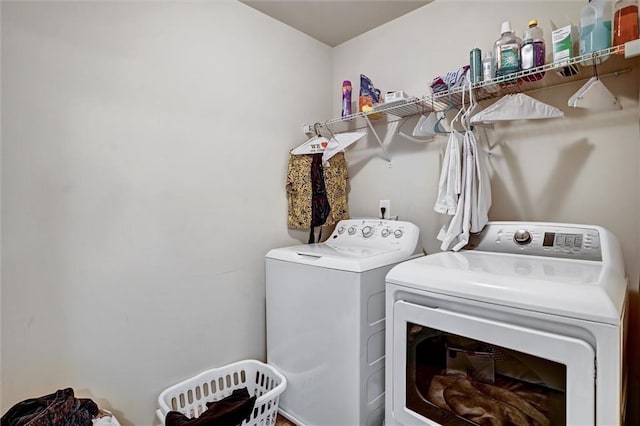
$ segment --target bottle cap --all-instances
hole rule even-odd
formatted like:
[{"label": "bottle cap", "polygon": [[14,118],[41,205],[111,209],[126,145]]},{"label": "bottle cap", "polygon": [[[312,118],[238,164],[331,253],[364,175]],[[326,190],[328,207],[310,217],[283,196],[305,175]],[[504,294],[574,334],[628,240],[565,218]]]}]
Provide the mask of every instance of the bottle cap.
[{"label": "bottle cap", "polygon": [[505,33],[513,31],[512,30],[510,21],[506,21],[502,23],[501,32],[501,33]]},{"label": "bottle cap", "polygon": [[351,86],[351,81],[347,80],[345,80],[342,85],[345,86]]},{"label": "bottle cap", "polygon": [[537,26],[538,22],[536,19],[531,19],[528,23],[528,27],[530,28],[534,26]]}]

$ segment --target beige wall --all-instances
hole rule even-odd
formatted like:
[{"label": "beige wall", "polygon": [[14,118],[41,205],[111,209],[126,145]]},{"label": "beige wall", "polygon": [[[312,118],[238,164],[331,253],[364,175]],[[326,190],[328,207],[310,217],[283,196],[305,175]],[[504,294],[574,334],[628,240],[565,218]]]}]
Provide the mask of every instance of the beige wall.
[{"label": "beige wall", "polygon": [[[383,90],[402,89],[413,95],[426,95],[431,77],[466,63],[472,46],[486,50],[497,36],[502,19],[510,19],[520,34],[528,19],[538,17],[549,41],[549,18],[561,26],[570,17],[575,24],[581,2],[460,2],[440,0],[338,47],[333,50],[237,2],[171,3],[102,3],[2,2],[2,381],[2,411],[20,400],[69,385],[106,408],[113,408],[123,424],[150,425],[157,395],[163,388],[197,371],[246,357],[264,358],[264,291],[263,256],[269,248],[305,240],[306,234],[287,232],[284,184],[288,149],[303,141],[299,125],[339,115],[341,81],[351,79],[357,92],[359,73],[365,73]],[[580,84],[532,95],[565,110],[567,118],[550,122],[501,125],[489,134],[495,146],[490,164],[495,201],[490,218],[595,223],[611,228],[620,238],[634,289],[633,335],[637,334],[639,167],[638,73],[604,81],[623,102],[623,112],[587,114],[566,108],[566,99]],[[391,199],[393,213],[420,225],[426,250],[437,251],[435,233],[444,220],[432,211],[444,140],[419,145],[396,137],[388,148],[393,160],[390,168],[373,139],[356,143],[347,153],[351,176],[350,207],[354,216],[374,216],[380,198]]]},{"label": "beige wall", "polygon": [[[640,200],[639,151],[640,134],[638,98],[639,67],[636,57],[634,72],[602,79],[625,108],[621,111],[594,113],[568,108],[567,99],[581,86],[582,82],[530,93],[533,97],[563,110],[567,116],[561,119],[500,124],[488,132],[493,154],[489,161],[493,196],[492,220],[552,221],[601,225],[613,231],[620,240],[630,281],[632,302],[629,357],[632,367],[632,388],[638,389],[639,349],[635,337],[640,331],[640,317],[638,313],[638,291],[640,228],[638,221]],[[477,46],[485,53],[498,38],[502,20],[509,20],[520,37],[529,19],[537,18],[544,31],[547,49],[551,46],[551,20],[558,26],[579,22],[579,12],[584,2],[570,1],[503,2],[439,0],[414,12],[334,48],[333,87],[338,88],[344,79],[352,80],[357,93],[360,72],[366,74],[381,91],[402,90],[411,95],[421,96],[430,93],[429,85],[433,77],[469,63],[469,50]],[[379,199],[390,199],[392,214],[420,225],[423,245],[428,252],[439,251],[439,243],[435,237],[445,218],[433,211],[442,154],[446,141],[443,136],[430,143],[415,143],[396,136],[386,148],[393,160],[390,167],[374,138],[359,142],[347,153],[351,181],[350,206],[353,216],[376,215]],[[630,403],[630,416],[636,424],[639,420],[637,389]],[[334,90],[334,117],[340,114],[340,93]],[[416,120],[406,123],[401,130],[410,133]],[[592,70],[586,67],[582,72],[589,78]]]},{"label": "beige wall", "polygon": [[94,398],[101,407],[114,410],[124,425],[151,425],[159,391],[201,370],[247,358],[265,359],[264,255],[270,248],[297,243],[286,233],[286,196],[284,190],[288,149],[304,139],[299,126],[310,117],[330,115],[331,48],[235,1],[209,2],[2,2],[2,396],[2,411],[18,401],[70,386],[81,396]]}]

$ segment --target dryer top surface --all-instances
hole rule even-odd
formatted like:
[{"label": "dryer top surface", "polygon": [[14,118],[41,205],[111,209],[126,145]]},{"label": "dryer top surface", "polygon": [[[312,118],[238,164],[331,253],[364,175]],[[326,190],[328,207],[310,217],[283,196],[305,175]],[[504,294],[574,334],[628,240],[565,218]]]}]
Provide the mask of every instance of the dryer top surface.
[{"label": "dryer top surface", "polygon": [[[535,239],[528,254],[525,249],[506,247],[514,237],[514,232],[506,232],[503,221],[498,228],[490,223],[481,241],[474,244],[474,249],[457,252],[443,252],[408,261],[395,266],[387,275],[386,282],[413,289],[491,303],[499,310],[501,305],[615,325],[620,323],[627,292],[627,286],[620,249],[616,238],[603,228],[595,227],[588,228],[597,244],[591,244],[590,251],[586,259],[593,258],[593,246],[597,245],[600,260],[584,260],[579,251],[559,251],[554,255],[555,245],[543,247],[545,224],[536,224],[538,248],[534,247]],[[583,235],[576,227],[570,232],[556,224],[549,232],[571,235],[572,243],[576,244],[576,235]],[[503,238],[496,244],[497,229],[501,229]],[[489,251],[493,246],[499,246],[501,251]]]}]

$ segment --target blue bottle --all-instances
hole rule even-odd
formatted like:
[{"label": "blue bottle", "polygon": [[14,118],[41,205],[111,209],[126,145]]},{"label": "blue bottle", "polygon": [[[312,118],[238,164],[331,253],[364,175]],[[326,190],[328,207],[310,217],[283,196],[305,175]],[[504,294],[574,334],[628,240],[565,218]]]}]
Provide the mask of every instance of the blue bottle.
[{"label": "blue bottle", "polygon": [[611,4],[605,0],[589,0],[589,3],[581,9],[580,20],[580,30],[579,53],[581,56],[611,47]]}]

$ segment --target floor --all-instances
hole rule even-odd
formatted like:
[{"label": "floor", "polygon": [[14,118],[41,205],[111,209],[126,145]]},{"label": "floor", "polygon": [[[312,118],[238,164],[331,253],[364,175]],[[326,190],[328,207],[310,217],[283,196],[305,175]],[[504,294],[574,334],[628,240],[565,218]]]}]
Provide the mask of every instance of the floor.
[{"label": "floor", "polygon": [[275,426],[296,426],[295,423],[291,422],[287,419],[279,414],[277,415]]}]

